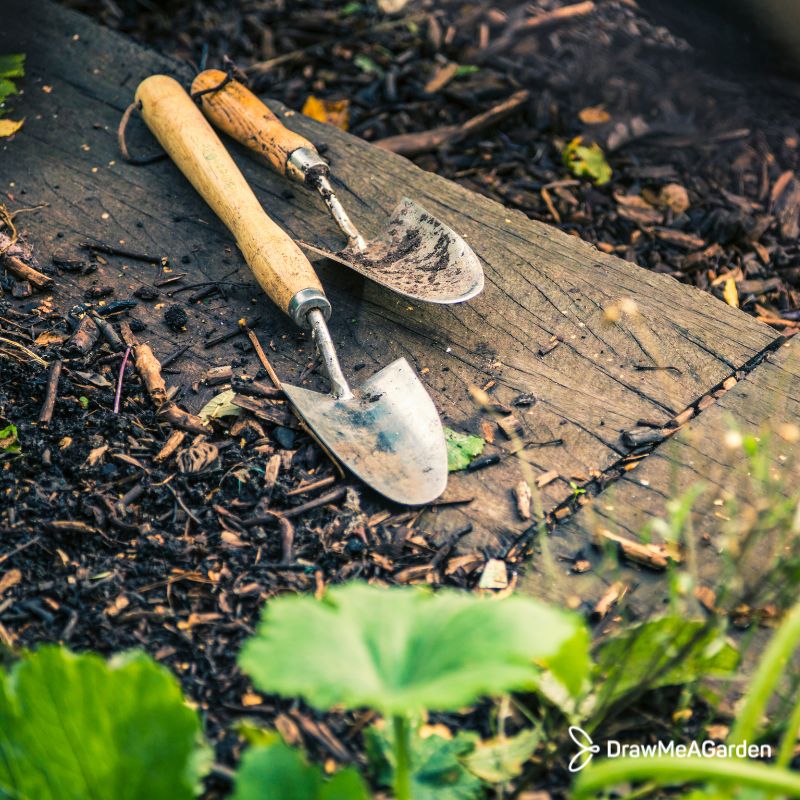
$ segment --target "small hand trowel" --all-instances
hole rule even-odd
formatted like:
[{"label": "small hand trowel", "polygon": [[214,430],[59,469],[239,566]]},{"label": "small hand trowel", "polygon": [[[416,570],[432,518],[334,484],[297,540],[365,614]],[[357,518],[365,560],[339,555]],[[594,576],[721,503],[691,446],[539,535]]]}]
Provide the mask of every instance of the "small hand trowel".
[{"label": "small hand trowel", "polygon": [[411,298],[431,303],[450,304],[467,300],[480,293],[484,284],[483,270],[478,258],[461,237],[408,197],[402,199],[377,237],[367,240],[359,232],[333,191],[329,178],[329,166],[320,156],[315,146],[302,136],[287,129],[270,109],[241,83],[229,79],[224,71],[206,70],[197,75],[192,84],[192,94],[197,98],[206,117],[219,129],[255,153],[281,174],[317,189],[339,227],[348,239],[347,245],[337,252],[306,242],[299,242],[303,247],[342,263],[385,287]]},{"label": "small hand trowel", "polygon": [[299,415],[328,449],[359,478],[389,499],[408,505],[423,505],[442,494],[447,484],[447,454],[442,428],[434,403],[404,358],[397,360],[351,391],[342,373],[325,320],[332,309],[307,258],[287,234],[269,218],[215,132],[180,84],[169,76],[154,75],[141,82],[136,93],[144,121],[179,168],[231,232],[262,289],[299,325],[310,328],[332,388],[329,396],[283,383],[283,388]]}]

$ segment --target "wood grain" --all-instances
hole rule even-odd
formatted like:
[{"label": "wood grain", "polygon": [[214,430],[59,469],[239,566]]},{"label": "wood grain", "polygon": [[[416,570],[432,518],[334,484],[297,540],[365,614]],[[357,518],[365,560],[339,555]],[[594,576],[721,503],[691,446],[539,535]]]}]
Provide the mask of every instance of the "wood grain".
[{"label": "wood grain", "polygon": [[[800,446],[786,426],[797,426],[800,419],[800,339],[794,337],[775,351],[742,380],[671,439],[666,442],[554,532],[550,540],[552,557],[559,563],[569,565],[577,558],[591,561],[592,570],[576,576],[561,570],[554,580],[546,580],[539,561],[525,578],[523,587],[559,603],[568,603],[571,595],[595,603],[613,582],[621,580],[632,588],[626,598],[627,611],[640,619],[665,606],[669,595],[669,580],[662,574],[625,564],[619,569],[608,567],[590,543],[599,530],[606,529],[635,541],[662,541],[657,534],[646,534],[648,524],[666,515],[667,503],[702,483],[704,488],[696,502],[692,519],[697,552],[697,573],[700,584],[711,590],[718,588],[725,562],[716,550],[725,522],[724,498],[735,496],[743,507],[759,500],[747,475],[750,470],[744,451],[729,433],[760,435],[768,444],[771,474],[784,480],[791,491],[800,485]],[[780,555],[775,542],[765,535],[739,567],[739,576],[752,583],[758,580]]]},{"label": "wood grain", "polygon": [[[644,418],[662,423],[764,350],[776,337],[771,329],[695,289],[600,252],[576,238],[525,217],[342,132],[271,104],[287,127],[326,147],[340,198],[366,236],[373,236],[401,197],[409,195],[465,237],[481,258],[487,278],[484,294],[461,306],[425,307],[394,295],[327,261],[317,269],[333,306],[332,330],[347,376],[367,375],[403,355],[423,378],[447,426],[479,434],[486,416],[471,398],[470,387],[486,387],[495,401],[510,404],[521,395],[533,395],[533,405],[516,409],[524,430],[525,455],[537,475],[554,469],[560,475],[542,490],[546,509],[570,496],[569,482],[605,469],[627,451],[620,436]],[[93,238],[168,257],[171,271],[189,271],[188,281],[229,280],[243,285],[227,288],[228,299],[192,306],[189,330],[178,342],[227,329],[239,316],[260,314],[259,338],[274,345],[269,357],[281,377],[294,383],[313,357],[310,343],[258,292],[229,235],[170,162],[136,168],[120,160],[113,132],[138,83],[152,73],[169,73],[188,83],[189,70],[46,0],[10,0],[0,37],[3,51],[29,53],[25,93],[14,109],[27,120],[21,134],[0,144],[0,181],[18,205],[49,204],[45,210],[18,219],[44,266],[54,252],[75,256],[80,242]],[[447,496],[476,498],[472,504],[429,511],[420,524],[442,535],[471,521],[475,531],[461,545],[495,548],[530,524],[517,517],[512,490],[522,476],[519,461],[500,432],[485,452],[500,454],[500,463],[485,470],[452,475]],[[343,243],[319,196],[236,154],[237,159],[268,213],[291,234],[335,249]],[[117,285],[117,296],[162,277],[161,268],[111,256],[93,280]],[[255,371],[255,359],[230,343],[205,353],[199,341],[178,362],[187,386],[211,366],[239,359]],[[147,305],[136,312],[149,325],[148,340],[161,358],[176,348],[176,336],[161,322],[161,311]],[[59,303],[65,306],[82,295],[90,279],[58,274]],[[139,120],[129,126],[130,147],[140,153],[158,148]],[[625,298],[630,313],[610,323],[608,310]],[[197,409],[207,396],[201,391],[190,408]]]}]

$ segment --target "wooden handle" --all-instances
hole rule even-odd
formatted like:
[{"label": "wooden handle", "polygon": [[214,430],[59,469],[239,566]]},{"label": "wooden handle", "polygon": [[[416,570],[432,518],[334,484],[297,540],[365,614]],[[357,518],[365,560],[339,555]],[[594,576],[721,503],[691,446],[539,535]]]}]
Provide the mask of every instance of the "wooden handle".
[{"label": "wooden handle", "polygon": [[[254,94],[242,84],[231,79],[219,90],[205,94],[198,98],[203,112],[215,127],[262,157],[281,174],[286,175],[288,157],[297,149],[306,148],[316,153],[314,145],[302,136],[287,129],[273,112]],[[191,85],[192,94],[218,86],[226,79],[226,72],[209,69],[198,74]]]},{"label": "wooden handle", "polygon": [[154,75],[141,82],[136,92],[136,100],[140,102],[143,119],[171,158],[233,235],[248,264],[262,288],[279,307],[288,313],[291,299],[301,290],[316,290],[322,293],[322,287],[307,258],[289,236],[266,214],[241,173],[222,143],[193,101],[177,81],[165,75]]}]

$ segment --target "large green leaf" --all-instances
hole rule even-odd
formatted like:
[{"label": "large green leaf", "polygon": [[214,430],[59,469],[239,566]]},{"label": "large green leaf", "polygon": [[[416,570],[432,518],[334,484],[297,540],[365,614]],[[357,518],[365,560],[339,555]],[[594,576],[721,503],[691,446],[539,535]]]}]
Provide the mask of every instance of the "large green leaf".
[{"label": "large green leaf", "polygon": [[541,664],[557,654],[579,625],[577,618],[527,598],[513,596],[497,601],[451,590],[432,593],[412,588],[384,589],[356,583],[332,589],[321,602],[306,596],[282,597],[268,602],[256,635],[246,642],[238,662],[262,691],[302,697],[321,710],[340,705],[350,708],[372,707],[386,714],[411,714],[428,710],[455,710],[484,696],[535,685],[534,659]]},{"label": "large green leaf", "polygon": [[705,622],[674,615],[646,622],[622,632],[600,646],[595,656],[598,685],[596,707],[605,707],[618,700],[630,691],[644,687],[649,690],[661,687],[687,684],[705,676],[717,676],[731,674],[738,667],[739,656],[735,648],[716,630]]},{"label": "large green leaf", "polygon": [[276,742],[267,746],[249,748],[244,755],[236,775],[234,793],[231,800],[369,800],[369,793],[360,775],[352,768],[342,770],[326,781],[319,767],[308,764],[301,751],[290,748],[281,742]]},{"label": "large green leaf", "polygon": [[0,797],[20,800],[179,800],[193,797],[207,753],[200,745],[200,726],[196,713],[185,705],[179,685],[169,672],[143,654],[127,654],[107,662],[95,655],[76,655],[62,648],[48,646],[26,656],[7,673],[0,674]]},{"label": "large green leaf", "polygon": [[[412,797],[416,800],[475,800],[483,795],[483,785],[480,779],[466,768],[462,762],[475,748],[477,735],[462,732],[450,739],[435,735],[422,738],[416,734],[411,740],[411,771]],[[372,727],[365,732],[369,757],[375,769],[376,778],[381,785],[392,786],[394,779],[394,749],[391,733]]]}]

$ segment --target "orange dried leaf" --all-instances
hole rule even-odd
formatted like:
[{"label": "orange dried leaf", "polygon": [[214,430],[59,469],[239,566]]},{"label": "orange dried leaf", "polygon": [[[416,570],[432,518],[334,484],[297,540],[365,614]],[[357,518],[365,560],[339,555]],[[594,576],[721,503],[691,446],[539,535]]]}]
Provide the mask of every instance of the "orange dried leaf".
[{"label": "orange dried leaf", "polygon": [[588,125],[602,124],[607,122],[610,120],[610,116],[606,110],[601,106],[595,106],[591,107],[587,107],[579,111],[578,115],[581,122]]},{"label": "orange dried leaf", "polygon": [[304,115],[321,122],[332,125],[344,131],[348,130],[349,120],[349,99],[336,100],[320,99],[310,94],[303,106],[302,111]]}]

